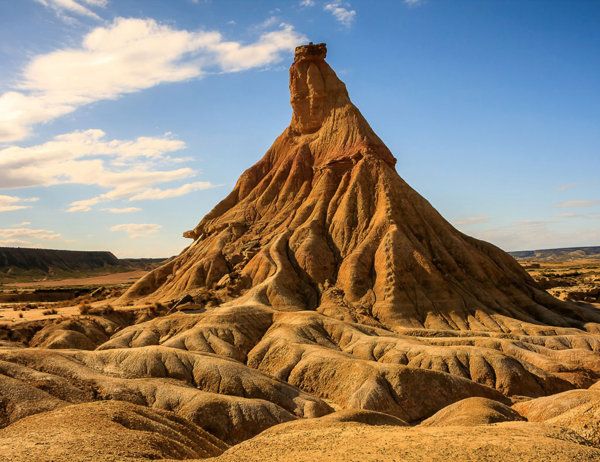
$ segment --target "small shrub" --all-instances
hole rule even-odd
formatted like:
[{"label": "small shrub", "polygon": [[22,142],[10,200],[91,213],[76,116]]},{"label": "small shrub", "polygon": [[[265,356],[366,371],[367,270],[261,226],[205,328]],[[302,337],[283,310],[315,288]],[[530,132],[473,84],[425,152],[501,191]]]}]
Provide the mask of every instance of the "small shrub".
[{"label": "small shrub", "polygon": [[24,317],[22,312],[20,312],[18,317],[21,318],[23,318]]},{"label": "small shrub", "polygon": [[81,315],[85,315],[89,314],[91,309],[92,309],[91,305],[90,305],[86,303],[81,303],[78,308]]},{"label": "small shrub", "polygon": [[52,315],[57,314],[57,310],[53,308],[52,309],[48,309],[43,311],[42,314],[45,315]]}]

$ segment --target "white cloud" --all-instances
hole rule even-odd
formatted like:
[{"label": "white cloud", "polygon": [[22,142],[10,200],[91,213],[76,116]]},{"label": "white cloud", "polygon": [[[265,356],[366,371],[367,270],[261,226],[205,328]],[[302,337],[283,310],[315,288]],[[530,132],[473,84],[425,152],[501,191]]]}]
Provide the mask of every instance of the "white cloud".
[{"label": "white cloud", "polygon": [[269,17],[254,27],[258,30],[265,29],[266,29],[270,28],[276,25],[281,24],[281,20],[276,16],[269,16]]},{"label": "white cloud", "polygon": [[208,182],[201,181],[185,184],[179,187],[167,189],[161,189],[157,188],[151,189],[147,189],[130,197],[130,201],[151,200],[158,200],[179,197],[195,191],[210,189],[216,186]]},{"label": "white cloud", "polygon": [[489,217],[486,215],[475,215],[477,216],[473,216],[461,218],[453,221],[454,224],[462,226],[467,225],[480,224],[485,223],[489,221]]},{"label": "white cloud", "polygon": [[101,100],[113,99],[167,82],[176,82],[200,77],[207,72],[235,72],[268,65],[280,60],[284,52],[292,51],[297,44],[306,39],[289,24],[280,24],[279,29],[263,33],[254,43],[246,44],[225,40],[218,31],[191,31],[176,29],[149,19],[116,18],[109,26],[96,28],[84,36],[79,47],[61,49],[34,57],[26,66],[22,73],[22,80],[10,91],[0,94],[0,142],[9,142],[24,139],[33,125],[49,121],[74,111],[79,107]]},{"label": "white cloud", "polygon": [[36,197],[26,198],[22,198],[15,196],[4,195],[0,195],[0,212],[5,212],[26,209],[31,208],[31,205],[25,205],[28,203],[35,202],[39,199]]},{"label": "white cloud", "polygon": [[192,168],[178,165],[182,159],[169,155],[186,147],[185,143],[168,135],[160,137],[139,137],[133,140],[106,140],[103,130],[91,129],[59,135],[45,143],[27,147],[11,146],[0,150],[0,184],[4,188],[74,184],[97,186],[108,190],[102,194],[71,203],[69,211],[74,212],[90,211],[95,204],[120,199],[131,199],[136,196],[136,200],[172,197],[213,186],[207,182],[195,182],[174,188],[178,194],[174,193],[172,189],[157,190],[157,185],[179,181],[193,177],[197,174]]},{"label": "white cloud", "polygon": [[315,0],[301,0],[300,3],[301,6],[304,7],[311,7],[315,6]]},{"label": "white cloud", "polygon": [[144,237],[149,235],[154,234],[160,230],[161,226],[157,224],[118,224],[120,225],[115,225],[110,228],[111,231],[116,232],[122,231],[127,233],[130,238]]},{"label": "white cloud", "polygon": [[416,6],[420,5],[424,3],[424,0],[403,0],[404,3],[409,6]]},{"label": "white cloud", "polygon": [[36,241],[46,241],[59,239],[61,235],[55,232],[43,229],[37,229],[28,227],[22,224],[18,227],[6,228],[0,228],[0,245],[31,245]]},{"label": "white cloud", "polygon": [[88,7],[99,7],[103,8],[107,6],[108,2],[107,0],[35,0],[44,6],[52,9],[56,12],[58,16],[64,19],[70,19],[71,15],[84,16],[98,20],[102,19]]},{"label": "white cloud", "polygon": [[508,251],[548,248],[571,247],[575,246],[596,245],[600,242],[600,228],[590,227],[575,230],[569,225],[568,221],[548,219],[549,220],[526,220],[516,221],[506,225],[477,230],[470,233],[475,237],[492,243]]},{"label": "white cloud", "polygon": [[137,212],[141,211],[141,208],[135,207],[117,207],[113,208],[106,208],[101,210],[114,214],[124,214]]},{"label": "white cloud", "polygon": [[330,12],[337,21],[346,27],[350,27],[353,23],[355,19],[356,15],[356,11],[351,9],[350,5],[339,0],[334,0],[324,5],[324,10]]},{"label": "white cloud", "polygon": [[591,200],[570,200],[561,202],[556,205],[556,207],[561,208],[584,208],[596,206],[600,205],[600,200],[596,199]]},{"label": "white cloud", "polygon": [[563,218],[574,219],[591,219],[593,220],[600,219],[600,213],[578,213],[568,212],[564,212],[559,214],[559,217]]}]

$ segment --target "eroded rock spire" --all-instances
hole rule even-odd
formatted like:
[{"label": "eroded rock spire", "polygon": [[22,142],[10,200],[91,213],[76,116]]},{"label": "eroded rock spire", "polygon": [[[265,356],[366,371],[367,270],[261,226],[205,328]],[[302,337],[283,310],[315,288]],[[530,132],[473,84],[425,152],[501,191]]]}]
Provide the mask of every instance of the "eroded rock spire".
[{"label": "eroded rock spire", "polygon": [[294,62],[290,69],[290,94],[293,113],[291,127],[301,134],[312,133],[320,129],[326,117],[332,109],[350,102],[345,85],[325,61],[327,50],[325,43],[312,44],[296,47]]},{"label": "eroded rock spire", "polygon": [[202,300],[246,306],[262,305],[277,310],[316,310],[331,317],[393,329],[411,328],[502,331],[523,330],[523,323],[530,323],[532,333],[536,324],[583,328],[591,322],[600,322],[599,313],[557,300],[541,289],[513,258],[494,246],[460,233],[397,174],[394,157],[350,100],[346,87],[325,60],[327,50],[325,44],[311,44],[298,47],[290,71],[292,121],[260,160],[242,174],[232,192],[186,234],[194,242],[177,257],[133,285],[123,299],[176,300],[187,294]]}]

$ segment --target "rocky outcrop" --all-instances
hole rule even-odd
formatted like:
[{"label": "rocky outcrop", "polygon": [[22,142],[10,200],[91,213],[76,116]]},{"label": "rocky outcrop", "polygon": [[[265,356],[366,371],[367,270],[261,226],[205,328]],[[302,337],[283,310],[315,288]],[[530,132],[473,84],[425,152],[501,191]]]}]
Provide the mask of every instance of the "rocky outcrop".
[{"label": "rocky outcrop", "polygon": [[181,255],[143,278],[125,294],[124,299],[173,300],[185,294],[199,295],[210,291],[218,301],[241,304],[250,301],[282,310],[317,310],[331,317],[376,325],[394,330],[403,328],[508,332],[524,323],[598,330],[599,312],[556,300],[539,287],[512,257],[490,244],[468,237],[451,226],[429,203],[401,179],[394,166],[397,161],[350,100],[345,85],[326,62],[325,44],[299,46],[290,73],[292,121],[259,162],[242,174],[233,191],[186,234],[195,240]]}]

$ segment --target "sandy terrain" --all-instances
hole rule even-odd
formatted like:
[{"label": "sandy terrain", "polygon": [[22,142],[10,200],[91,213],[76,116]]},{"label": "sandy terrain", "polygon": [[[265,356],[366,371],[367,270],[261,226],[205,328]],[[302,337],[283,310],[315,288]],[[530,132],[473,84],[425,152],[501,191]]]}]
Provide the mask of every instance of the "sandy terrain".
[{"label": "sandy terrain", "polygon": [[78,286],[98,286],[124,284],[131,284],[145,275],[148,271],[140,270],[134,270],[136,271],[121,272],[95,276],[91,277],[73,278],[64,279],[27,282],[15,282],[4,285],[4,287],[23,288],[40,288]]},{"label": "sandy terrain", "polygon": [[570,300],[593,303],[600,303],[600,256],[592,258],[574,258],[566,260],[547,261],[543,260],[525,260],[519,261],[531,275],[538,282],[553,295],[563,300]]}]

